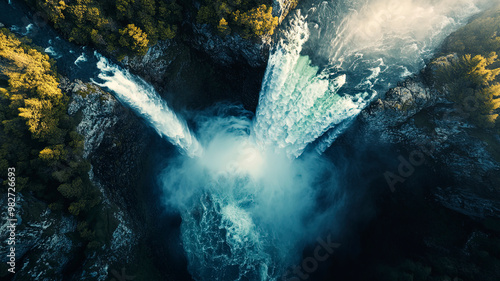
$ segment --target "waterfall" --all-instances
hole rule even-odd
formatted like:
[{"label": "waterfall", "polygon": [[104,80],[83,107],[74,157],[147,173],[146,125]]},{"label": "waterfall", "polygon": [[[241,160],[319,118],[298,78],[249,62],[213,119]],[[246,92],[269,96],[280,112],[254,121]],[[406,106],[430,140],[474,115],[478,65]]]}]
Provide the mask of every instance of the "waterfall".
[{"label": "waterfall", "polygon": [[[320,155],[345,130],[368,103],[407,76],[420,70],[446,36],[465,23],[470,16],[482,10],[491,0],[302,0],[300,10],[290,14],[271,53],[259,96],[259,104],[255,115],[237,106],[221,104],[205,112],[193,113],[196,132],[191,132],[185,120],[172,111],[151,85],[97,54],[98,79],[94,83],[111,91],[119,101],[131,108],[161,135],[178,148],[182,154],[170,157],[158,179],[164,191],[166,209],[182,216],[180,233],[190,272],[195,280],[225,281],[232,280],[297,280],[304,279],[287,273],[287,267],[300,264],[303,247],[328,231],[334,235],[336,230],[348,227],[338,223],[338,215],[347,200],[338,183],[337,167]],[[56,39],[47,40],[39,31],[35,42],[54,58],[60,57],[57,66],[87,77],[94,71],[84,72],[95,58],[82,48],[75,53],[72,45]],[[0,1],[2,17],[10,21],[11,29],[21,35],[34,36],[35,24],[25,24],[18,10]],[[312,143],[317,153],[304,153]],[[277,5],[284,7],[288,0],[276,0]]]},{"label": "waterfall", "polygon": [[182,217],[181,232],[182,244],[189,262],[188,269],[196,280],[224,281],[231,280],[277,280],[285,272],[285,267],[297,261],[305,242],[317,238],[318,230],[324,223],[323,219],[332,215],[338,207],[342,206],[342,195],[330,201],[328,207],[320,208],[315,204],[320,192],[324,188],[323,196],[332,197],[338,190],[332,178],[335,174],[330,163],[316,154],[292,160],[285,153],[271,149],[267,150],[257,145],[251,132],[253,123],[250,118],[251,114],[237,107],[224,104],[218,106],[216,112],[200,112],[197,122],[199,140],[204,150],[202,155],[196,158],[178,157],[169,161],[159,179],[166,192],[167,210],[177,210]]},{"label": "waterfall", "polygon": [[199,156],[202,152],[201,147],[196,139],[189,129],[185,121],[177,116],[168,106],[166,102],[160,97],[152,86],[138,77],[133,75],[117,66],[112,64],[105,58],[97,53],[94,53],[99,59],[97,66],[101,73],[97,76],[105,82],[101,83],[93,81],[98,85],[106,88],[113,92],[118,99],[134,110],[148,122],[160,135],[165,137],[190,157]]},{"label": "waterfall", "polygon": [[286,31],[275,52],[271,55],[263,82],[254,129],[257,141],[267,147],[272,147],[285,150],[289,155],[297,157],[301,154],[307,144],[318,138],[324,131],[348,117],[358,114],[366,103],[368,94],[363,93],[352,96],[341,96],[336,93],[346,82],[346,74],[340,74],[333,77],[319,72],[319,67],[311,65],[310,57],[300,55],[303,44],[309,39],[309,32],[305,18],[298,13],[290,24],[290,28]]},{"label": "waterfall", "polygon": [[270,56],[267,69],[263,81],[254,127],[257,142],[262,146],[286,151],[289,157],[299,157],[307,146],[328,131],[330,135],[322,139],[323,143],[319,143],[317,149],[321,152],[326,149],[364,107],[375,97],[386,92],[389,88],[403,78],[422,69],[428,59],[446,36],[465,23],[470,16],[480,11],[479,4],[484,4],[488,1],[461,0],[457,1],[370,0],[362,1],[322,1],[312,5],[304,16],[298,11],[280,37],[279,42]]},{"label": "waterfall", "polygon": [[[333,225],[346,199],[338,183],[336,167],[320,155],[350,124],[367,104],[403,78],[421,69],[445,37],[481,9],[480,4],[487,0],[368,0],[342,1],[314,1],[308,9],[297,10],[279,36],[278,42],[271,53],[259,96],[259,103],[255,117],[240,107],[224,104],[216,106],[210,110],[193,114],[197,129],[195,138],[184,121],[173,112],[150,85],[98,55],[99,78],[104,82],[98,84],[112,91],[119,100],[132,108],[162,135],[185,153],[169,159],[158,179],[165,192],[165,205],[182,217],[181,238],[188,262],[188,269],[195,280],[225,281],[230,280],[284,280],[290,277],[286,268],[298,263],[304,246],[317,238],[320,233],[343,226]],[[312,142],[316,145],[313,150],[321,153],[304,153]]]}]

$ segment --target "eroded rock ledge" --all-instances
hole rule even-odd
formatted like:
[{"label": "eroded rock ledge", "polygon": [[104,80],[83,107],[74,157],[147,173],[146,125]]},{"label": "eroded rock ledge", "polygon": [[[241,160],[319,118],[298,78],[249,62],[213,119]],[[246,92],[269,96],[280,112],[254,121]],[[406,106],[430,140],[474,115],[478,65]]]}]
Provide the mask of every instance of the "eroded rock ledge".
[{"label": "eroded rock ledge", "polygon": [[466,120],[467,110],[450,102],[424,82],[424,73],[408,79],[389,91],[384,97],[373,102],[359,116],[360,127],[363,135],[372,140],[397,145],[403,151],[420,151],[423,146],[427,147],[429,151],[425,155],[427,163],[448,174],[453,180],[453,184],[449,186],[443,186],[433,191],[434,199],[449,208],[469,216],[478,217],[493,217],[500,218],[500,163],[498,157],[497,150],[500,145],[499,137],[475,126]]}]

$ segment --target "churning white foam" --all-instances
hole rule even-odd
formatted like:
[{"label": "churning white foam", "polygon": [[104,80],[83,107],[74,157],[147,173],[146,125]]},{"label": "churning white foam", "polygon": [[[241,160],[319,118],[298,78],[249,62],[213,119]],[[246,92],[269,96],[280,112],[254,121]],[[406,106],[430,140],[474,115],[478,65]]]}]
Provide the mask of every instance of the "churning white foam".
[{"label": "churning white foam", "polygon": [[166,102],[157,94],[154,88],[143,80],[137,77],[132,75],[127,71],[111,63],[104,57],[96,53],[96,55],[99,59],[97,66],[101,72],[98,77],[104,81],[103,83],[93,82],[98,85],[107,88],[112,91],[119,100],[135,110],[148,121],[151,126],[162,136],[166,137],[170,142],[179,148],[190,157],[194,157],[200,155],[202,151],[201,147],[196,139],[191,133],[185,121],[177,116],[168,106]]},{"label": "churning white foam", "polygon": [[319,1],[310,7],[305,16],[298,12],[290,22],[288,29],[284,31],[277,46],[270,56],[260,95],[255,124],[255,133],[257,141],[262,146],[285,150],[289,157],[299,157],[307,146],[327,131],[336,133],[324,138],[317,149],[323,152],[346,126],[374,97],[385,92],[402,78],[420,70],[446,36],[465,23],[470,16],[478,12],[491,1],[484,0],[363,0],[361,1]]},{"label": "churning white foam", "polygon": [[85,53],[82,53],[74,62],[74,64],[77,66],[80,64],[78,63],[85,62],[87,61],[87,56],[86,58]]}]

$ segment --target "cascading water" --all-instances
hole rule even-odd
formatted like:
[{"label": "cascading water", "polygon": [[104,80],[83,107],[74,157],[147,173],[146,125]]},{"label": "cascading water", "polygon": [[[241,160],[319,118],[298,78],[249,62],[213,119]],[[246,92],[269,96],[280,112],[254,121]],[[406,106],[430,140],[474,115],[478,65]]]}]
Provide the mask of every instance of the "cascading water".
[{"label": "cascading water", "polygon": [[149,122],[157,131],[161,136],[165,136],[169,141],[191,157],[198,156],[202,153],[201,147],[196,139],[191,133],[185,121],[181,119],[170,109],[166,103],[156,92],[154,88],[143,80],[135,76],[131,75],[128,71],[121,69],[117,66],[110,63],[108,60],[97,53],[94,53],[99,59],[97,66],[101,73],[97,76],[105,82],[103,83],[93,82],[102,87],[105,87],[114,92],[117,98],[135,110]]},{"label": "cascading water", "polygon": [[[466,22],[467,18],[480,10],[480,1],[396,1],[366,0],[357,2],[336,1],[316,3],[302,16],[299,10],[283,33],[278,45],[271,54],[263,83],[255,120],[240,117],[245,113],[229,114],[225,111],[200,116],[198,134],[204,150],[203,156],[196,159],[181,158],[170,162],[161,178],[169,206],[180,211],[183,221],[181,227],[183,245],[189,261],[189,269],[196,280],[277,280],[284,276],[285,268],[298,261],[303,244],[315,238],[326,225],[332,226],[335,215],[345,200],[340,188],[336,184],[334,168],[320,157],[304,152],[306,146],[328,131],[323,143],[319,144],[317,150],[323,151],[361,110],[379,93],[383,93],[404,77],[421,69],[425,60],[447,35]],[[371,25],[365,27],[364,20]]]},{"label": "cascading water", "polygon": [[227,105],[218,105],[218,112],[202,113],[197,119],[199,140],[204,149],[203,155],[198,158],[181,157],[170,161],[160,180],[166,191],[166,198],[169,208],[179,210],[182,218],[181,231],[183,245],[189,261],[189,269],[196,280],[273,280],[283,274],[284,267],[296,261],[299,256],[303,242],[316,238],[321,220],[328,214],[332,214],[341,204],[341,197],[333,201],[335,207],[321,209],[315,204],[322,186],[328,187],[330,196],[337,191],[333,182],[334,172],[325,160],[315,154],[291,161],[284,152],[263,150],[257,146],[251,134],[252,127],[251,114],[238,107]]},{"label": "cascading water", "polygon": [[[316,153],[304,153],[306,146],[322,135],[324,140],[316,149],[323,151],[373,97],[385,91],[404,76],[417,72],[446,35],[464,23],[469,16],[481,10],[490,0],[382,0],[334,1],[300,0],[305,7],[293,17],[271,54],[262,87],[258,109],[254,120],[252,114],[232,105],[222,104],[207,112],[199,113],[195,119],[198,140],[190,131],[185,121],[174,113],[146,82],[97,55],[100,81],[96,83],[111,90],[119,100],[133,109],[185,154],[171,159],[159,179],[165,190],[165,203],[182,216],[181,236],[191,272],[195,280],[282,280],[288,266],[298,262],[304,244],[316,238],[327,226],[333,235],[337,211],[342,208],[345,198],[337,184],[335,167]],[[54,57],[63,56],[58,61],[58,68],[77,76],[71,78],[89,77],[94,71],[88,71],[95,61],[91,53],[57,38],[57,34],[46,26],[36,26],[26,22],[13,6],[0,1],[3,23],[21,35],[27,35]],[[282,5],[286,0],[276,0]]]},{"label": "cascading water", "polygon": [[341,74],[333,77],[324,73],[318,73],[319,68],[311,65],[311,61],[308,56],[301,56],[302,45],[310,38],[306,20],[299,13],[290,24],[290,29],[284,33],[284,37],[275,51],[270,57],[263,83],[254,128],[255,135],[258,142],[266,147],[272,147],[285,150],[288,155],[296,157],[300,155],[308,143],[318,138],[325,130],[351,116],[357,115],[365,105],[371,96],[365,92],[351,96],[341,96],[336,93],[346,82],[346,74]]},{"label": "cascading water", "polygon": [[151,86],[98,56],[99,78],[105,82],[98,84],[112,90],[120,100],[136,110],[161,134],[187,154],[170,159],[159,180],[165,191],[165,201],[169,208],[178,211],[182,217],[181,236],[188,261],[189,270],[196,280],[281,280],[287,267],[298,261],[303,245],[316,237],[328,225],[330,229],[345,199],[336,182],[335,168],[317,153],[304,153],[307,146],[323,135],[323,141],[316,149],[321,152],[349,125],[351,121],[377,94],[382,93],[403,77],[415,72],[423,66],[423,62],[449,33],[465,22],[468,17],[478,11],[481,1],[469,0],[450,1],[444,0],[413,1],[364,0],[355,2],[347,1],[333,1],[314,4],[304,13],[298,11],[289,24],[271,55],[262,86],[256,117],[252,121],[252,114],[236,106],[223,104],[198,114],[193,121],[197,124],[196,139],[183,120],[173,113],[159,97]]},{"label": "cascading water", "polygon": [[383,94],[403,77],[416,72],[424,67],[424,60],[429,58],[445,37],[454,30],[465,23],[468,17],[480,11],[479,6],[489,2],[477,0],[442,1],[428,0],[421,1],[407,0],[366,0],[362,1],[321,1],[309,8],[306,15],[297,14],[283,34],[282,38],[271,55],[263,83],[255,123],[255,137],[262,146],[284,149],[290,157],[297,157],[302,154],[307,145],[329,130],[330,135],[324,138],[325,143],[320,143],[318,148],[320,152],[327,148],[357,114],[378,94]]}]

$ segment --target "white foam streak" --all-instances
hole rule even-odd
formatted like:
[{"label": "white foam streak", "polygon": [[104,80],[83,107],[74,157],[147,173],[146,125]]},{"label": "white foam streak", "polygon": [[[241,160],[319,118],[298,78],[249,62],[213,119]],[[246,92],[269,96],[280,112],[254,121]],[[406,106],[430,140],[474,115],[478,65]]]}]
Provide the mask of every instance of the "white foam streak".
[{"label": "white foam streak", "polygon": [[332,126],[351,116],[358,114],[365,104],[361,102],[366,93],[361,93],[354,96],[340,96],[336,93],[346,82],[346,76],[341,74],[331,77],[325,73],[320,72],[318,67],[313,67],[308,57],[299,55],[304,43],[308,40],[309,32],[305,18],[298,13],[291,23],[291,27],[286,33],[274,53],[270,56],[268,68],[265,75],[260,97],[254,129],[256,138],[259,144],[267,148],[271,147],[284,150],[291,157],[299,157],[308,144],[312,142]]},{"label": "white foam streak", "polygon": [[51,56],[56,59],[60,58],[61,56],[62,58],[62,55],[58,53],[57,52],[54,48],[53,46],[50,46],[46,48],[45,47],[44,51]]},{"label": "white foam streak", "polygon": [[[299,11],[290,22],[290,26],[271,55],[264,78],[254,127],[256,139],[260,145],[286,151],[289,157],[299,157],[308,145],[330,129],[341,124],[327,139],[332,141],[346,128],[345,121],[353,118],[378,94],[383,94],[400,79],[418,71],[424,66],[424,61],[428,59],[446,36],[465,23],[470,16],[480,11],[480,8],[487,4],[488,0],[377,0],[345,1],[322,1],[308,10],[307,16],[302,16]],[[317,62],[325,61],[325,65],[314,66],[307,56],[301,55],[304,45]],[[317,150],[322,151],[327,143]]]},{"label": "white foam streak", "polygon": [[85,62],[87,61],[86,55],[85,57],[85,53],[82,53],[74,62],[74,64],[77,66],[80,64],[78,63]]},{"label": "white foam streak", "polygon": [[170,142],[178,147],[190,157],[199,156],[202,152],[201,146],[191,133],[185,121],[179,118],[168,106],[165,101],[161,99],[152,86],[147,83],[143,80],[130,74],[128,71],[120,69],[118,66],[111,64],[108,60],[96,53],[99,60],[97,66],[102,72],[97,76],[105,82],[101,83],[93,82],[100,86],[105,87],[112,91],[118,99],[135,110],[149,122],[157,131],[161,136],[165,136]]}]

